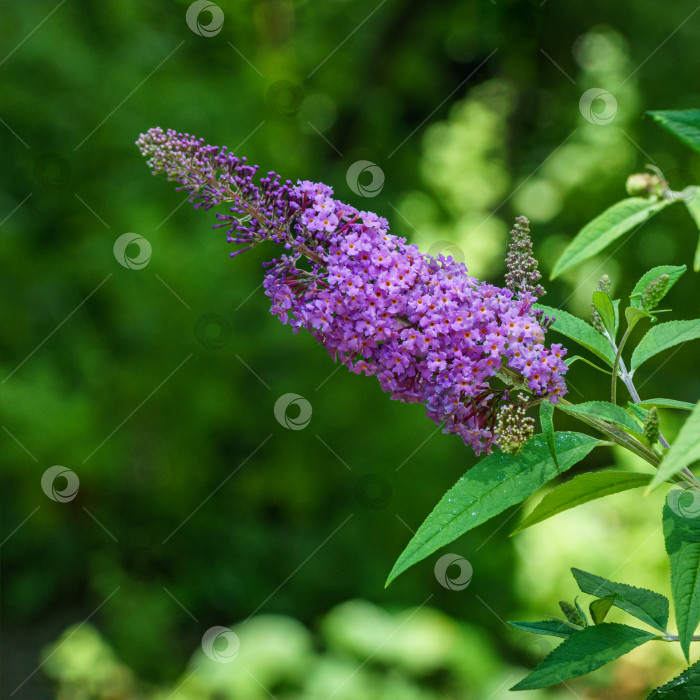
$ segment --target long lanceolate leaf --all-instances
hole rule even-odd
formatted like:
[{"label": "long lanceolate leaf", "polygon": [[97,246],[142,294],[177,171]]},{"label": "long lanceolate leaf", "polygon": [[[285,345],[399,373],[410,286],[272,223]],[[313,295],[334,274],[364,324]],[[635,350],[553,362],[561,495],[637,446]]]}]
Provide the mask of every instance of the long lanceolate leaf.
[{"label": "long lanceolate leaf", "polygon": [[657,398],[646,399],[635,405],[644,408],[650,408],[651,406],[655,406],[659,408],[666,408],[688,410],[692,411],[695,407],[695,405],[691,403],[671,399]]},{"label": "long lanceolate leaf", "polygon": [[672,199],[655,200],[638,197],[634,197],[619,201],[590,222],[576,235],[557,262],[551,275],[552,279],[574,266],[595,255],[614,241],[635,227],[640,225],[653,215],[676,200]]},{"label": "long lanceolate leaf", "polygon": [[614,354],[609,344],[593,326],[565,311],[540,304],[536,304],[532,307],[537,310],[542,310],[546,316],[555,318],[552,329],[577,342],[603,360],[611,367],[614,361]]},{"label": "long lanceolate leaf", "polygon": [[672,321],[660,324],[651,328],[638,344],[633,353],[631,361],[631,370],[635,370],[643,363],[657,354],[677,345],[700,337],[700,319],[681,321]]},{"label": "long lanceolate leaf", "polygon": [[562,404],[557,407],[565,412],[575,416],[586,416],[596,418],[626,428],[631,431],[641,434],[642,430],[638,423],[621,407],[609,402],[601,401],[590,401],[579,404],[567,405]]},{"label": "long lanceolate leaf", "polygon": [[650,485],[651,490],[664,481],[676,475],[685,467],[700,459],[700,402],[698,402],[685,422],[672,446],[665,455]]},{"label": "long lanceolate leaf", "polygon": [[522,501],[551,479],[580,461],[600,442],[596,438],[576,432],[555,432],[555,447],[558,458],[559,470],[555,464],[545,440],[541,435],[537,435],[516,455],[495,452],[480,461],[462,477],[444,496],[421,526],[398,559],[388,577],[387,585],[408,568],[475,527]]},{"label": "long lanceolate leaf", "polygon": [[663,510],[663,525],[665,542],[671,570],[671,585],[677,624],[681,647],[686,657],[689,658],[689,648],[692,637],[700,621],[700,512],[695,508],[688,508],[680,501],[683,496],[694,498],[695,494],[674,489],[670,492]]},{"label": "long lanceolate leaf", "polygon": [[613,600],[613,605],[625,611],[629,614],[657,629],[665,633],[669,615],[669,603],[667,598],[660,594],[649,590],[611,581],[604,578],[572,567],[572,572],[581,591],[600,598],[611,596]]},{"label": "long lanceolate leaf", "polygon": [[652,475],[631,472],[613,471],[600,471],[581,474],[555,488],[552,492],[548,493],[512,534],[543,521],[555,515],[585,503],[605,496],[650,484]]},{"label": "long lanceolate leaf", "polygon": [[586,674],[625,654],[644,643],[655,638],[659,635],[618,623],[603,623],[587,627],[569,636],[557,647],[524,679],[510,690],[527,690],[552,686],[572,678]]}]

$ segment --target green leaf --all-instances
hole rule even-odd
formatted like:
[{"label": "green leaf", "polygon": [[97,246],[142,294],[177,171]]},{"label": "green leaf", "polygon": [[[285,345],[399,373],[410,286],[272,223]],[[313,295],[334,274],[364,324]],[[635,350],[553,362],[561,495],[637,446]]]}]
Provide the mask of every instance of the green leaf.
[{"label": "green leaf", "polygon": [[615,356],[609,344],[597,330],[588,323],[565,311],[540,304],[534,304],[533,309],[542,311],[548,316],[556,318],[551,328],[577,342],[603,360],[612,367]]},{"label": "green leaf", "polygon": [[[679,500],[674,498],[672,494],[686,493],[680,489],[671,489],[663,509],[663,526],[666,549],[670,561],[671,577],[671,586],[679,637],[682,650],[688,660],[690,641],[700,621],[700,519],[697,509],[692,508],[686,513]],[[690,493],[691,500],[695,498],[695,494]]]},{"label": "green leaf", "polygon": [[581,591],[599,597],[614,596],[613,605],[651,626],[665,633],[669,615],[669,602],[663,595],[649,590],[611,581],[575,568],[570,569]]},{"label": "green leaf", "polygon": [[635,370],[647,360],[659,353],[674,346],[700,337],[700,319],[683,321],[672,321],[660,324],[651,328],[641,340],[633,352],[631,362],[631,369]]},{"label": "green leaf", "polygon": [[602,624],[613,604],[615,596],[606,596],[606,597],[598,599],[590,603],[589,608],[590,614],[594,624]]},{"label": "green leaf", "polygon": [[[559,473],[543,436],[537,435],[526,444],[518,455],[511,455],[498,451],[482,459],[463,476],[444,496],[420,527],[398,559],[389,575],[386,585],[411,566],[475,527],[525,499]],[[599,443],[598,439],[577,432],[557,432],[555,436],[555,446],[559,461],[559,470],[564,471],[580,461]]]},{"label": "green leaf", "polygon": [[578,602],[578,596],[574,601],[575,607],[579,614],[581,618],[582,624],[585,627],[589,626],[588,620],[586,614]]},{"label": "green leaf", "polygon": [[607,375],[611,375],[611,372],[600,367],[594,363],[587,359],[579,355],[574,355],[576,356],[567,357],[564,361],[568,368],[575,362],[580,360],[594,368],[599,371]]},{"label": "green leaf", "polygon": [[614,314],[615,320],[613,337],[616,337],[619,328],[620,316],[619,311],[620,303],[621,299],[613,300]]},{"label": "green leaf", "polygon": [[650,483],[652,475],[631,472],[613,471],[600,471],[581,474],[558,486],[543,498],[535,508],[512,533],[512,535],[565,511],[587,502],[616,493],[644,486]]},{"label": "green leaf", "polygon": [[540,410],[539,415],[542,432],[551,456],[559,472],[559,465],[557,456],[555,443],[553,421],[554,405],[548,400],[540,402]]},{"label": "green leaf", "polygon": [[654,399],[647,399],[639,402],[635,405],[645,408],[653,406],[660,408],[667,408],[687,410],[692,410],[695,408],[695,404],[671,399],[656,398]]},{"label": "green leaf", "polygon": [[[700,229],[700,188],[696,188],[694,195],[689,198],[684,199],[684,203],[687,208],[697,227]],[[695,272],[700,271],[700,237],[699,239],[694,258],[693,268]]]},{"label": "green leaf", "polygon": [[552,686],[572,678],[586,674],[625,654],[644,643],[657,637],[658,635],[618,623],[603,623],[582,629],[569,636],[557,647],[524,679],[510,690],[527,690]]},{"label": "green leaf", "polygon": [[638,434],[642,434],[642,429],[634,419],[621,407],[609,402],[601,401],[591,401],[579,404],[569,405],[557,404],[557,408],[571,415],[582,415],[597,418],[627,429]]},{"label": "green leaf", "polygon": [[650,490],[677,474],[685,467],[700,459],[700,402],[698,402],[682,426],[672,446],[665,454],[649,488]]},{"label": "green leaf", "polygon": [[644,318],[656,319],[648,312],[634,306],[626,307],[625,316],[628,326],[631,329],[635,327],[638,322]]},{"label": "green leaf", "polygon": [[647,114],[651,116],[658,124],[696,151],[700,151],[700,109],[692,110],[678,110],[648,111]]},{"label": "green leaf", "polygon": [[642,294],[650,282],[665,274],[669,276],[669,282],[664,292],[664,296],[685,272],[687,269],[686,265],[678,266],[662,265],[651,269],[642,276],[636,284],[630,296],[631,305],[635,308],[641,309],[641,298]]},{"label": "green leaf", "polygon": [[628,410],[643,424],[646,419],[649,410],[643,408],[636,404],[628,402]]},{"label": "green leaf", "polygon": [[577,631],[576,628],[572,627],[567,623],[562,620],[555,619],[533,622],[508,621],[508,624],[517,629],[532,633],[544,635],[553,636],[564,638]]},{"label": "green leaf", "polygon": [[642,224],[650,217],[676,200],[671,199],[657,200],[638,197],[633,197],[617,202],[585,226],[574,238],[558,260],[551,275],[552,280],[572,267],[593,256],[631,229]]},{"label": "green leaf", "polygon": [[700,700],[700,661],[698,661],[666,684],[656,689],[648,696],[647,700]]},{"label": "green leaf", "polygon": [[615,337],[616,323],[616,317],[614,305],[609,295],[605,291],[595,290],[592,295],[593,304],[610,336],[613,338]]}]

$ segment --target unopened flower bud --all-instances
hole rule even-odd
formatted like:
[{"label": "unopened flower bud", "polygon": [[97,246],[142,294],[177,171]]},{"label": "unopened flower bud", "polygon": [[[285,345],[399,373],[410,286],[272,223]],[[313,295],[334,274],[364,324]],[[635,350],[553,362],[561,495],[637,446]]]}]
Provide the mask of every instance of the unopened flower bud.
[{"label": "unopened flower bud", "polygon": [[657,174],[643,173],[637,173],[629,176],[626,182],[626,190],[629,195],[648,198],[654,196],[658,197],[662,196],[666,184]]},{"label": "unopened flower bud", "polygon": [[521,298],[525,295],[539,298],[545,294],[544,288],[537,283],[541,276],[538,267],[538,262],[533,253],[528,218],[521,216],[516,218],[514,228],[510,231],[511,241],[506,261],[508,272],[505,278],[508,289]]},{"label": "unopened flower bud", "polygon": [[670,282],[670,278],[668,274],[663,274],[650,282],[644,290],[641,299],[641,303],[643,311],[649,311],[655,308],[659,303],[663,297]]},{"label": "unopened flower bud", "polygon": [[610,278],[607,274],[603,274],[600,278],[597,284],[596,291],[601,291],[605,292],[609,294],[611,290],[611,282]]},{"label": "unopened flower bud", "polygon": [[559,601],[559,605],[567,620],[571,623],[582,627],[586,627],[586,621],[580,611],[573,605],[565,601]]},{"label": "unopened flower bud", "polygon": [[652,406],[647,413],[643,427],[643,433],[651,445],[655,444],[659,438],[659,427],[660,423],[658,409],[654,406]]}]

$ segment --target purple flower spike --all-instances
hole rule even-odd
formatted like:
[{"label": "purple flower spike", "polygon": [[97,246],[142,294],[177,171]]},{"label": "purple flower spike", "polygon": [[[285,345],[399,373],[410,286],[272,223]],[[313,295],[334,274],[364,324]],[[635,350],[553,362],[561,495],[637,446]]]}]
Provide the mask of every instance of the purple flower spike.
[{"label": "purple flower spike", "polygon": [[539,275],[532,266],[528,235],[521,221],[517,248],[510,253],[519,259],[518,276],[511,279],[510,289],[489,285],[469,276],[466,267],[449,257],[425,255],[403,238],[390,234],[387,220],[372,213],[360,211],[333,198],[333,190],[326,185],[304,181],[282,183],[273,172],[253,183],[256,170],[224,149],[210,146],[190,136],[153,128],[136,142],[155,173],[164,173],[191,193],[191,201],[207,209],[222,202],[232,202],[230,213],[217,215],[231,242],[256,245],[265,239],[284,244],[288,253],[266,264],[265,290],[272,303],[270,311],[297,332],[305,328],[339,361],[357,374],[376,375],[383,390],[399,401],[424,403],[427,415],[447,432],[457,434],[478,453],[489,450],[499,441],[496,425],[499,408],[507,398],[503,389],[493,388],[488,380],[514,372],[536,398],[555,400],[566,393],[564,350],[561,345],[544,346],[544,329],[531,307],[541,288],[533,286]]}]

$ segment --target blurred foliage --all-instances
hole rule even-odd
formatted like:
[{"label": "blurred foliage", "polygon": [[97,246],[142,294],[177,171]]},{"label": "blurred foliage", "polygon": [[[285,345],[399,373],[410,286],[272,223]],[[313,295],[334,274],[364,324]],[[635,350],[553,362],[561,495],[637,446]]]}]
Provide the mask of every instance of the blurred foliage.
[{"label": "blurred foliage", "polygon": [[[75,634],[77,674],[103,669],[120,683],[133,672],[148,682],[175,686],[206,628],[256,613],[289,615],[308,627],[341,602],[361,597],[381,606],[408,609],[433,594],[430,605],[473,625],[468,652],[529,666],[533,658],[497,618],[545,614],[568,581],[565,567],[576,564],[606,575],[630,555],[629,532],[648,528],[642,509],[618,495],[609,507],[590,504],[554,528],[534,529],[520,538],[517,552],[507,536],[515,511],[461,539],[457,549],[473,563],[475,580],[461,595],[437,586],[430,565],[417,567],[386,591],[381,587],[393,561],[429,509],[474,460],[456,437],[439,438],[420,407],[390,402],[373,381],[340,372],[309,336],[293,336],[269,317],[260,285],[264,249],[230,262],[221,232],[210,232],[211,216],[190,210],[173,188],[149,175],[133,143],[140,132],[159,123],[229,145],[269,170],[334,184],[337,197],[389,217],[396,231],[430,250],[460,254],[473,272],[498,282],[508,227],[518,213],[533,218],[535,249],[546,271],[580,226],[622,196],[626,176],[653,160],[677,189],[700,181],[700,159],[640,115],[647,109],[696,107],[699,100],[694,63],[700,32],[695,3],[683,0],[670,6],[594,0],[579,6],[534,0],[413,2],[269,0],[220,0],[225,26],[215,37],[198,36],[184,23],[188,2],[44,0],[0,5],[2,78],[0,223],[3,425],[1,488],[3,696],[31,675],[21,691],[28,697],[49,697],[48,682],[37,668],[40,649],[85,618],[99,627],[108,647],[87,626]],[[547,303],[585,313],[598,276],[607,271],[621,294],[651,265],[685,263],[697,235],[684,212],[668,210],[644,226],[611,260],[605,254],[551,284]],[[643,395],[696,400],[699,380],[686,374],[695,350],[686,346],[658,373],[641,376]],[[311,425],[303,431],[286,431],[273,418],[274,401],[287,391],[304,395],[314,407]],[[149,266],[137,271],[120,267],[111,251],[116,237],[130,230],[146,237],[154,250]],[[79,495],[68,504],[49,501],[40,488],[41,474],[54,463],[70,467],[80,478]],[[380,195],[367,201],[348,188],[345,171],[360,158],[379,164],[387,179]],[[592,124],[579,112],[579,98],[590,87],[603,87],[617,97],[618,115],[607,125]],[[641,567],[639,582],[662,576],[662,548],[641,538],[629,565]],[[667,297],[680,319],[695,310],[695,277],[689,273]],[[572,399],[582,390],[605,397],[606,381],[578,364],[571,374]],[[231,333],[214,347],[194,331],[205,314],[221,315]],[[319,686],[347,669],[347,659],[310,653]],[[600,450],[587,463],[608,466],[616,455]],[[392,697],[425,697],[416,685]],[[324,628],[341,615],[342,606],[324,619]]]},{"label": "blurred foliage", "polygon": [[[426,606],[391,614],[365,601],[352,600],[332,609],[320,624],[320,637],[293,619],[278,615],[261,615],[232,628],[239,644],[235,657],[222,661],[215,651],[200,649],[194,653],[181,677],[167,687],[142,682],[118,658],[92,625],[69,628],[57,642],[45,649],[45,672],[58,682],[58,700],[124,700],[134,698],[153,700],[262,700],[266,698],[324,700],[332,696],[341,700],[388,700],[395,697],[410,700],[435,700],[439,698],[488,697],[505,700],[511,679],[522,670],[506,666],[487,645],[481,644],[481,635],[475,628],[455,621],[434,609]],[[567,698],[566,692],[552,693],[539,691],[529,695],[532,700]],[[379,648],[376,640],[387,640]],[[220,652],[226,653],[225,642]]]}]

